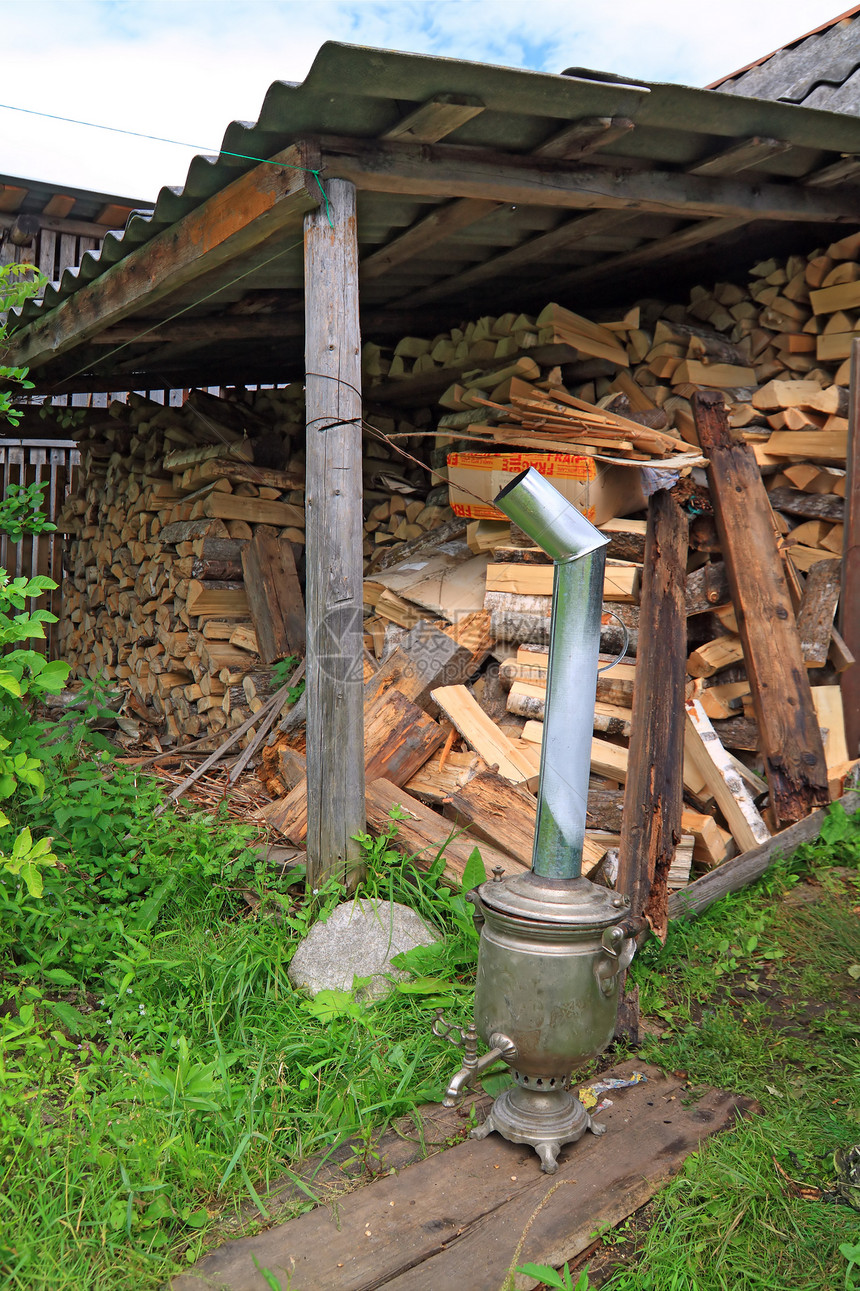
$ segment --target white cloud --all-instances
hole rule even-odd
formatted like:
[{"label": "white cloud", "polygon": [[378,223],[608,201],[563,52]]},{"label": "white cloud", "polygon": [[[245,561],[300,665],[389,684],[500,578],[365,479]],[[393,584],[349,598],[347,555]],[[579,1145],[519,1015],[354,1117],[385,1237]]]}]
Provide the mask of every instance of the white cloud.
[{"label": "white cloud", "polygon": [[[31,0],[26,11],[36,46],[5,60],[1,102],[182,140],[216,150],[230,119],[256,119],[269,84],[276,79],[303,80],[320,45],[327,39],[553,72],[575,65],[617,72],[634,79],[703,85],[765,54],[834,16],[835,0],[723,0],[719,6],[692,6],[688,0],[664,0],[657,6],[638,0],[535,0],[525,7],[520,0],[261,0],[58,0]],[[3,111],[0,115],[0,171],[143,198],[154,197],[160,184],[182,184],[193,152]],[[0,19],[12,31],[21,15],[20,0],[0,0]]]}]

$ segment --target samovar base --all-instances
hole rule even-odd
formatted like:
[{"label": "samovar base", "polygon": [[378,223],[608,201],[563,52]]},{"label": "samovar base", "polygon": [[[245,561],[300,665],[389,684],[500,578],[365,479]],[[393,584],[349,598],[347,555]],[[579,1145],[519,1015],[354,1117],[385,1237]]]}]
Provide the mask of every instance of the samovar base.
[{"label": "samovar base", "polygon": [[540,1157],[542,1171],[553,1175],[558,1169],[557,1159],[561,1148],[566,1144],[578,1141],[588,1130],[597,1135],[605,1133],[606,1126],[594,1121],[578,1099],[559,1082],[556,1088],[527,1088],[520,1084],[504,1091],[497,1097],[484,1123],[471,1131],[471,1137],[481,1139],[495,1131],[512,1143],[531,1145]]}]

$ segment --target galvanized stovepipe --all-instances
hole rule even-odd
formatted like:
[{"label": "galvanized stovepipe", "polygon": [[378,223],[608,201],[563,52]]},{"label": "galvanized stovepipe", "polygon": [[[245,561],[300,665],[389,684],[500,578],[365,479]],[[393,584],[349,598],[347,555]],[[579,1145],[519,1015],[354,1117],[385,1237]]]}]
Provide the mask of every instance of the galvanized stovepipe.
[{"label": "galvanized stovepipe", "polygon": [[495,499],[495,505],[554,560],[554,575],[544,723],[532,872],[547,879],[568,880],[580,877],[584,842],[603,597],[605,550],[608,540],[537,471],[531,468],[517,476]]}]

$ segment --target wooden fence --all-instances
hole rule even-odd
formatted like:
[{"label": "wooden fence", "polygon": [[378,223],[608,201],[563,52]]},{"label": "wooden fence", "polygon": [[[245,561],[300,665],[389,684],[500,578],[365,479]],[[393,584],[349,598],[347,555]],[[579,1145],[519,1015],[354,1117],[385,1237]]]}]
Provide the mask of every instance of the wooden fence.
[{"label": "wooden fence", "polygon": [[[67,496],[75,486],[75,474],[80,462],[80,452],[73,441],[0,438],[0,470],[2,474],[2,498],[7,497],[10,484],[26,487],[34,483],[46,483],[44,511],[48,519],[55,522]],[[25,536],[17,543],[4,534],[0,538],[0,565],[11,577],[47,575],[58,585],[56,590],[45,593],[37,604],[59,617],[63,570],[62,565],[64,537],[59,531]],[[53,625],[46,625],[48,655],[52,658],[55,650],[55,635],[52,631]]]}]

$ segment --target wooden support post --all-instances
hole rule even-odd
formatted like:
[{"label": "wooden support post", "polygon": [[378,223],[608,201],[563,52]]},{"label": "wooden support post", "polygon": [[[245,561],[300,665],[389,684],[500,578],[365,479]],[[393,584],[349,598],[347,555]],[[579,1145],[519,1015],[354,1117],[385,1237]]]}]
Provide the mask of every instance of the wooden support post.
[{"label": "wooden support post", "polygon": [[307,584],[307,769],[308,791],[307,883],[312,888],[333,874],[345,880],[354,874],[360,851],[352,836],[365,828],[362,593],[362,416],[355,187],[348,181],[334,179],[326,182],[327,205],[305,216],[306,399],[307,415],[306,520]]},{"label": "wooden support post", "polygon": [[846,461],[846,504],[839,623],[840,634],[857,661],[840,673],[848,752],[851,759],[860,755],[860,341],[852,342],[848,446]]},{"label": "wooden support post", "polygon": [[700,391],[693,398],[694,414],[702,450],[709,460],[708,474],[717,527],[746,660],[773,811],[778,823],[791,824],[830,801],[823,746],[800,644],[791,598],[778,552],[769,502],[751,447],[732,438],[721,391]]},{"label": "wooden support post", "polygon": [[640,645],[637,660],[617,888],[631,896],[633,914],[648,913],[659,936],[665,936],[667,917],[667,878],[681,830],[685,717],[684,707],[686,642],[685,590],[688,525],[683,512],[667,490],[658,490],[649,499],[640,617]]}]

